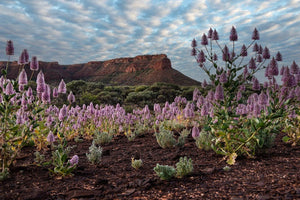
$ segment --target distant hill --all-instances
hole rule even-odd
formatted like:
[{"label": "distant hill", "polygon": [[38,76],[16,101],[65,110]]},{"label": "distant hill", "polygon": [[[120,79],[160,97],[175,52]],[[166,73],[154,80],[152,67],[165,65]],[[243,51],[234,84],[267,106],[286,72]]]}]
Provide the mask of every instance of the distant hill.
[{"label": "distant hill", "polygon": [[[63,79],[67,82],[74,80],[80,80],[101,82],[105,84],[124,85],[143,85],[141,84],[149,85],[158,82],[163,82],[180,85],[200,85],[200,83],[188,77],[171,67],[171,61],[165,54],[158,55],[141,55],[134,57],[120,58],[104,61],[91,61],[87,63],[66,65],[61,65],[57,62],[47,62],[39,61],[39,65],[45,75],[46,83],[56,83]],[[19,66],[16,61],[10,63],[8,71],[8,78],[16,78]],[[6,61],[0,61],[0,68],[3,69],[6,65]],[[31,73],[29,66],[24,66],[29,77]],[[37,72],[35,72],[34,79],[36,78]]]}]

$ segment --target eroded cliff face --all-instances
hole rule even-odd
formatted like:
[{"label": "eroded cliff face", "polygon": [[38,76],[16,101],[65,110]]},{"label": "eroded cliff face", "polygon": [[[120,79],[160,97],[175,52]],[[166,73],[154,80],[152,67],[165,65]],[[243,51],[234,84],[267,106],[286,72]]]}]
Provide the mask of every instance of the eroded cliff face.
[{"label": "eroded cliff face", "polygon": [[[134,57],[112,59],[105,61],[91,61],[87,63],[67,65],[61,65],[57,62],[47,62],[39,61],[40,68],[44,73],[46,82],[52,83],[57,82],[63,79],[66,81],[76,80],[80,79],[88,81],[98,81],[106,83],[123,84],[133,85],[140,84],[151,84],[155,82],[164,82],[182,84],[176,80],[172,81],[171,75],[180,76],[180,79],[184,85],[197,85],[199,83],[189,78],[172,68],[170,59],[164,54],[160,54],[158,55],[141,55]],[[20,67],[16,61],[9,63],[8,78],[16,78]],[[5,68],[7,62],[3,61],[0,64],[0,68]],[[25,66],[28,76],[32,73],[30,72],[29,65]],[[33,77],[35,78],[38,72],[35,72]]]}]

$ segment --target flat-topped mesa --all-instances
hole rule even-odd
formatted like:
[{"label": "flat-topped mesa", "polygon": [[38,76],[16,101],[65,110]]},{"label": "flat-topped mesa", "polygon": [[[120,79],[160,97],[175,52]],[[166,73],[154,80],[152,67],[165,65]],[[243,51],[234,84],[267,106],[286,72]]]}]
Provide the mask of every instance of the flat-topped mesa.
[{"label": "flat-topped mesa", "polygon": [[160,54],[158,55],[140,55],[135,57],[121,58],[109,60],[104,62],[103,65],[104,68],[109,68],[113,67],[117,71],[126,72],[128,73],[138,71],[145,69],[151,69],[158,70],[171,69],[171,62],[167,57],[165,54]]},{"label": "flat-topped mesa", "polygon": [[[45,79],[47,83],[59,83],[62,78],[67,82],[74,80],[98,81],[109,84],[133,85],[144,84],[152,84],[156,82],[164,82],[185,85],[198,85],[198,82],[187,77],[171,67],[171,60],[164,54],[159,54],[157,55],[139,55],[134,57],[120,58],[103,61],[92,61],[85,63],[65,65],[62,65],[57,62],[49,62],[39,61],[39,68],[45,73]],[[14,61],[9,63],[8,74],[7,78],[16,78],[20,67],[16,61]],[[6,61],[0,61],[0,71],[6,67]],[[28,64],[25,68],[28,75],[31,74]],[[34,71],[33,80],[35,80],[38,73]]]}]

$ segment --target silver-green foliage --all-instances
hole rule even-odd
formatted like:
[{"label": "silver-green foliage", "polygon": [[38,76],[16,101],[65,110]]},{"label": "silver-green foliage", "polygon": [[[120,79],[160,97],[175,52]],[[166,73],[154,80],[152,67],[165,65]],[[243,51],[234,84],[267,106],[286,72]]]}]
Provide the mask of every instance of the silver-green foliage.
[{"label": "silver-green foliage", "polygon": [[132,158],[131,166],[136,169],[139,169],[143,164],[142,160],[140,159],[136,159]]},{"label": "silver-green foliage", "polygon": [[159,131],[160,132],[155,133],[156,138],[159,145],[160,146],[163,148],[169,148],[174,147],[177,143],[176,139],[175,139],[172,131],[166,129],[162,126],[160,126]]},{"label": "silver-green foliage", "polygon": [[196,146],[200,149],[205,149],[203,150],[207,151],[211,149],[211,146],[213,138],[212,134],[204,130],[202,130],[197,138],[195,138],[196,140]]},{"label": "silver-green foliage", "polygon": [[178,163],[176,165],[176,172],[177,172],[176,176],[180,178],[181,178],[189,174],[193,171],[193,167],[192,160],[190,157],[189,160],[186,156],[184,157],[180,157],[180,159]]},{"label": "silver-green foliage", "polygon": [[186,138],[187,138],[190,133],[191,132],[187,129],[183,129],[180,133],[180,137],[179,135],[178,140],[177,146],[181,146],[180,147],[184,145],[185,143]]},{"label": "silver-green foliage", "polygon": [[101,132],[97,131],[95,132],[95,136],[94,140],[95,144],[99,145],[106,144],[110,143],[113,137],[113,134],[111,133],[105,132]]},{"label": "silver-green foliage", "polygon": [[153,169],[160,178],[162,180],[168,180],[175,176],[176,172],[176,169],[174,167],[166,165],[161,165],[157,164]]},{"label": "silver-green foliage", "polygon": [[94,140],[92,144],[89,148],[89,153],[86,153],[87,159],[93,164],[97,164],[101,162],[102,152],[103,151],[100,145],[99,147],[96,146]]}]

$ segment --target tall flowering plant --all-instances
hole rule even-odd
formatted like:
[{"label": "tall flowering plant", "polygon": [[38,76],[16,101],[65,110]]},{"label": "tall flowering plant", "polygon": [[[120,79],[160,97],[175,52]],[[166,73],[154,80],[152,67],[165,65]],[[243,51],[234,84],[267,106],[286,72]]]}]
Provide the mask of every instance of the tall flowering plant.
[{"label": "tall flowering plant", "polygon": [[[34,100],[32,93],[32,89],[27,86],[27,75],[24,69],[19,73],[17,80],[11,80],[6,78],[7,68],[3,72],[0,81],[0,115],[1,119],[0,124],[0,166],[1,170],[0,175],[0,179],[4,179],[8,176],[9,172],[9,168],[22,148],[31,138],[33,131],[38,125],[37,123],[39,114],[42,110],[41,107],[35,105]],[[6,50],[8,56],[13,55],[14,49],[11,41],[9,41]]]},{"label": "tall flowering plant", "polygon": [[[229,164],[234,164],[237,156],[240,155],[254,156],[258,149],[263,149],[271,146],[276,135],[282,128],[282,120],[289,112],[290,108],[289,104],[291,96],[286,98],[284,95],[280,95],[280,90],[288,92],[292,90],[296,85],[292,75],[287,71],[283,81],[284,85],[281,89],[277,83],[275,78],[278,74],[278,63],[283,59],[279,51],[274,59],[274,56],[266,67],[264,63],[271,58],[269,48],[258,45],[256,41],[260,39],[258,30],[255,28],[252,34],[252,42],[248,45],[242,45],[241,50],[237,52],[235,44],[238,39],[238,35],[235,27],[232,27],[229,38],[232,43],[231,51],[226,44],[223,49],[218,42],[219,38],[217,30],[209,29],[208,34],[203,34],[201,41],[204,50],[197,49],[197,41],[193,38],[192,45],[192,53],[201,68],[208,76],[215,90],[209,92],[205,99],[200,95],[193,100],[197,101],[197,106],[203,113],[203,119],[207,122],[199,124],[204,124],[203,130],[196,139],[198,144],[203,144],[208,142],[205,138],[209,137],[211,142],[210,147],[219,154],[223,154]],[[255,73],[265,68],[265,75],[267,80],[265,84],[265,88],[262,88],[258,80],[255,76]],[[218,47],[223,61],[219,62],[217,53],[213,51],[213,47]],[[253,53],[248,62],[244,60],[252,46]],[[248,91],[245,90],[250,87],[251,96],[247,96]]]}]

